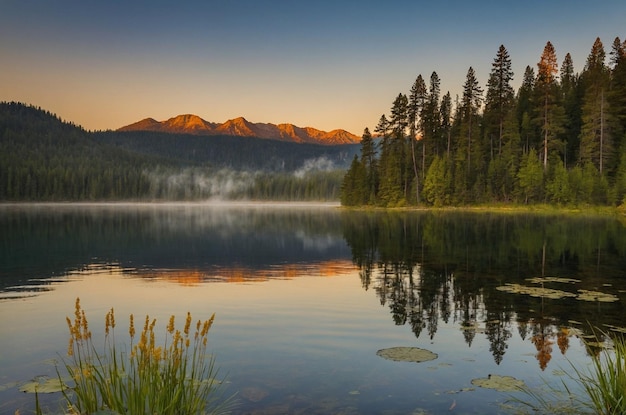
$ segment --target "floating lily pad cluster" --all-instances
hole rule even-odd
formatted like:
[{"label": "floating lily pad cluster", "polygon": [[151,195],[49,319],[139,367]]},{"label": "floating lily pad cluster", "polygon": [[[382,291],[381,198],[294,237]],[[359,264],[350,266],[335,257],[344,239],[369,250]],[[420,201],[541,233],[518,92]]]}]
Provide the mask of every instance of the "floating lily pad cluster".
[{"label": "floating lily pad cluster", "polygon": [[500,291],[512,293],[529,295],[533,297],[540,297],[552,299],[560,299],[570,297],[574,298],[578,296],[576,294],[560,290],[553,289],[542,287],[538,287],[526,286],[519,284],[512,283],[508,283],[503,286],[496,287],[496,289]]},{"label": "floating lily pad cluster", "polygon": [[428,350],[415,347],[393,347],[390,348],[378,350],[376,354],[388,360],[407,362],[414,362],[419,363],[436,359],[438,355]]},{"label": "floating lily pad cluster", "polygon": [[522,381],[510,376],[489,375],[487,378],[478,378],[471,381],[472,385],[484,388],[492,389],[503,392],[512,392],[521,390],[526,384]]},{"label": "floating lily pad cluster", "polygon": [[[438,355],[428,350],[415,347],[393,347],[390,348],[378,350],[376,354],[388,360],[406,362],[414,362],[418,363],[436,359]],[[492,389],[503,392],[510,392],[519,391],[525,387],[524,381],[508,376],[493,375],[489,374],[487,378],[479,378],[471,380],[471,384],[478,387]],[[354,391],[349,393],[355,395],[359,393]],[[471,387],[465,390],[473,390]]]},{"label": "floating lily pad cluster", "polygon": [[68,387],[58,378],[53,378],[46,376],[38,376],[31,380],[21,385],[19,391],[27,393],[51,393],[60,392]]},{"label": "floating lily pad cluster", "polygon": [[496,287],[497,290],[512,293],[529,295],[533,297],[538,297],[552,299],[574,298],[581,301],[614,302],[620,300],[616,295],[596,291],[584,290],[581,289],[576,293],[555,289],[543,287],[543,284],[550,283],[556,283],[575,284],[582,281],[568,278],[550,277],[536,277],[525,280],[533,284],[542,284],[542,286],[529,286],[513,283],[507,283],[502,286]]}]

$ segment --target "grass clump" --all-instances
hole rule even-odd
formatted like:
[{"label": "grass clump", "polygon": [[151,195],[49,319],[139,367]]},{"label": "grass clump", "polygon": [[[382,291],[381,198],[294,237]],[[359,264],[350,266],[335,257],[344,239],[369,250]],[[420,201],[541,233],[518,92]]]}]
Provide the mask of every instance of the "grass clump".
[{"label": "grass clump", "polygon": [[155,333],[156,320],[146,316],[140,333],[136,334],[134,318],[131,313],[129,326],[130,348],[122,350],[116,345],[115,336],[116,319],[113,308],[106,314],[104,348],[100,353],[93,342],[85,313],[78,298],[75,304],[74,320],[67,318],[70,335],[68,350],[68,358],[64,359],[64,366],[74,383],[73,387],[63,392],[71,413],[90,414],[100,412],[126,414],[211,414],[228,413],[232,405],[232,399],[222,399],[221,383],[215,379],[216,371],[213,356],[207,353],[208,332],[214,320],[214,315],[202,322],[198,320],[192,332],[192,316],[188,312],[183,330],[176,329],[174,315],[169,318],[163,345],[157,344]]},{"label": "grass clump", "polygon": [[607,415],[611,415],[626,414],[626,342],[623,336],[613,337],[612,350],[604,349],[598,355],[593,357],[591,369],[587,372],[574,368],[575,373],[586,394],[589,399],[588,406],[598,414]]},{"label": "grass clump", "polygon": [[[622,415],[626,413],[626,338],[621,335],[611,336],[610,347],[604,348],[598,353],[591,353],[591,365],[582,369],[571,365],[572,371],[567,373],[567,377],[578,387],[576,393],[564,382],[562,382],[563,389],[551,386],[541,392],[534,391],[528,388],[521,389],[533,402],[529,402],[521,399],[514,399],[529,408],[535,413],[572,414]],[[596,344],[603,344],[599,338]],[[590,343],[586,346],[591,350]],[[609,338],[608,333],[603,336]]]}]

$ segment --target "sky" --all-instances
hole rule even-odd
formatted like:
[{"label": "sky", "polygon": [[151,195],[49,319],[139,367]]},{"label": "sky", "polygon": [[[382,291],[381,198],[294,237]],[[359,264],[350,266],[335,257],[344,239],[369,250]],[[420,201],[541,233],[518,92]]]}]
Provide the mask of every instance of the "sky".
[{"label": "sky", "polygon": [[341,0],[298,1],[226,0],[183,1],[0,0],[0,101],[16,101],[40,107],[89,130],[116,129],[148,117],[161,121],[182,114],[195,114],[210,122],[223,122],[241,116],[252,122],[287,123],[324,130],[344,129],[360,136],[366,126],[373,130],[382,114],[388,115],[395,96],[408,92],[420,73],[428,83],[433,70],[440,76],[442,94],[460,95],[469,66],[473,67],[484,90],[498,47],[503,44],[509,52],[515,75],[513,86],[518,89],[526,65],[535,68],[547,40],[555,46],[559,65],[569,51],[577,72],[581,71],[595,39],[600,36],[608,56],[614,38],[626,39],[626,0],[527,0],[522,2],[482,0],[399,1]]}]

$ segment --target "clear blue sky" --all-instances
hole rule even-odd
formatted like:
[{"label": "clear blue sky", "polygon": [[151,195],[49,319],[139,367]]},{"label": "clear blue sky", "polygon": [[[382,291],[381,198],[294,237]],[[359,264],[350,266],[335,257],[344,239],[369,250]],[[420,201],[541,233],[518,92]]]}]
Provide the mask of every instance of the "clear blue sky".
[{"label": "clear blue sky", "polygon": [[469,67],[473,66],[484,89],[499,44],[504,44],[511,56],[517,89],[526,65],[535,66],[547,41],[554,43],[560,65],[566,52],[571,52],[576,70],[580,72],[596,37],[602,38],[608,56],[614,37],[626,38],[626,0],[608,0],[444,1],[311,1],[211,0],[187,2],[172,1],[0,0],[0,101],[18,101],[39,106],[88,129],[115,129],[147,117],[161,120],[190,112],[215,123],[242,116],[253,122],[290,123],[327,130],[342,128],[359,135],[365,127],[374,128],[381,114],[388,114],[392,102],[399,92],[407,93],[419,73],[427,80],[435,70],[441,79],[442,93],[459,94]]}]

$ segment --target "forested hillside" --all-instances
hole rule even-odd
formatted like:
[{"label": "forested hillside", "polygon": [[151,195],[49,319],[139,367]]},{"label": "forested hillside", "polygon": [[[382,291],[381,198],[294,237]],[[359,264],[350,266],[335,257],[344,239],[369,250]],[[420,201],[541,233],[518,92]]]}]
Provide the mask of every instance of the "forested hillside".
[{"label": "forested hillside", "polygon": [[462,96],[453,100],[449,92],[441,96],[439,75],[435,72],[431,74],[428,85],[422,75],[418,75],[408,94],[400,93],[394,101],[389,116],[382,114],[373,134],[366,128],[362,136],[360,157],[355,157],[343,181],[341,199],[344,205],[378,205],[382,206],[431,205],[435,206],[498,203],[606,204],[613,205],[624,203],[626,194],[626,43],[616,37],[608,54],[599,37],[593,45],[581,73],[575,73],[571,54],[566,54],[559,69],[555,47],[548,41],[535,68],[527,65],[517,92],[512,86],[514,76],[511,59],[505,46],[500,46],[493,61],[486,88],[480,86],[472,66],[468,69]]},{"label": "forested hillside", "polygon": [[101,200],[193,200],[213,198],[245,198],[283,200],[338,200],[342,175],[359,146],[326,146],[237,137],[207,137],[139,132],[89,132],[42,109],[14,102],[0,104],[0,201],[78,201]]},{"label": "forested hillside", "polygon": [[203,136],[187,134],[177,134],[142,131],[124,132],[107,131],[93,134],[94,140],[99,143],[138,153],[154,156],[165,157],[174,162],[184,165],[226,167],[236,170],[255,171],[292,172],[300,168],[307,160],[325,158],[341,169],[347,169],[354,154],[358,152],[359,145],[348,145],[326,146],[305,143],[283,142],[275,140],[233,136]]},{"label": "forested hillside", "polygon": [[134,198],[146,192],[149,186],[148,179],[141,172],[150,164],[156,164],[160,162],[98,144],[88,132],[70,123],[64,122],[52,114],[37,108],[16,103],[1,103],[0,108],[0,200],[89,200]]}]

